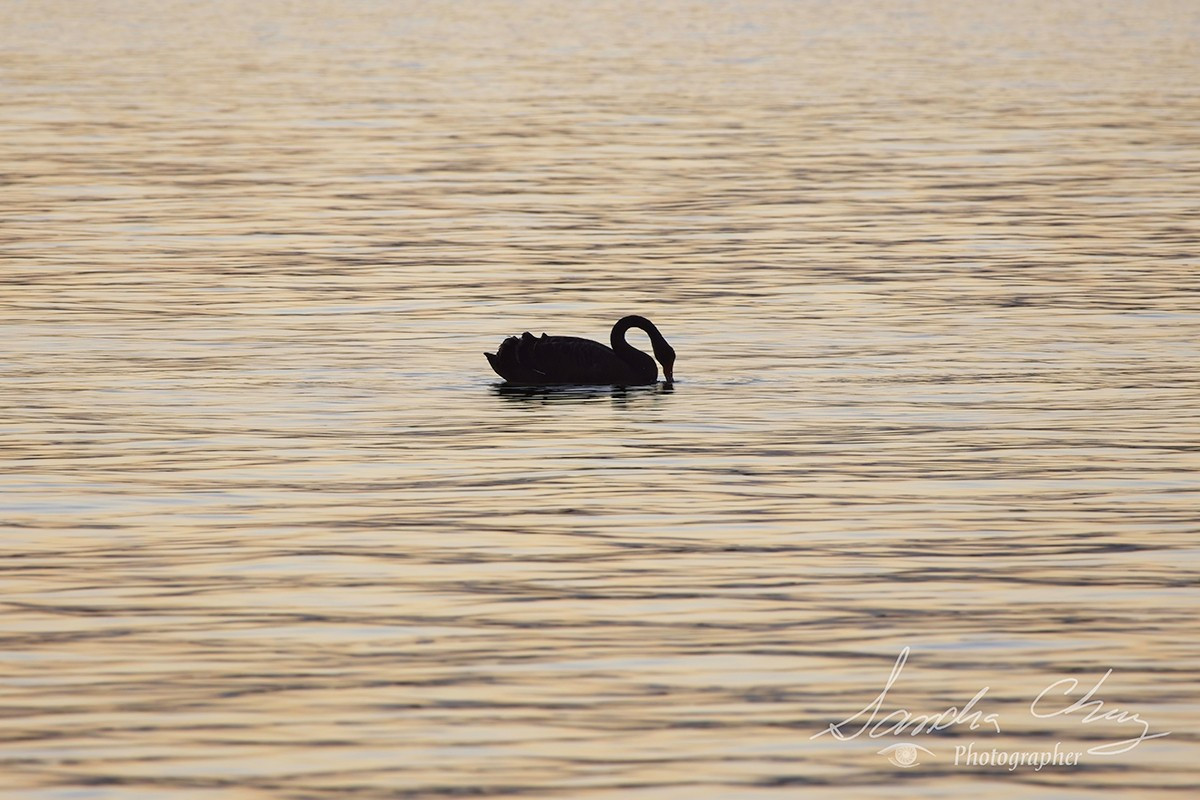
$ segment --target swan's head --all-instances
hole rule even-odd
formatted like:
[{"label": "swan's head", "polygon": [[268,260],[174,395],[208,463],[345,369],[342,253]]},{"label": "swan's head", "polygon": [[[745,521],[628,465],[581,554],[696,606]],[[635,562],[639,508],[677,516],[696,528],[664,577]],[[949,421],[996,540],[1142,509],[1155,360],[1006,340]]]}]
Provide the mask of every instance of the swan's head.
[{"label": "swan's head", "polygon": [[664,339],[660,342],[654,342],[653,349],[656,360],[662,365],[664,373],[664,379],[666,383],[673,383],[673,367],[676,357],[675,351]]}]

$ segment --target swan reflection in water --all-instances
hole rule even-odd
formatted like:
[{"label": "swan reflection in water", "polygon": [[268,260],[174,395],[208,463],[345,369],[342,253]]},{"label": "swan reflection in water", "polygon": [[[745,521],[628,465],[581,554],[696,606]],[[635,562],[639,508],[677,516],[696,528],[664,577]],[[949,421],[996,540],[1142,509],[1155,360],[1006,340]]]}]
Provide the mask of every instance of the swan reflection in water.
[{"label": "swan reflection in water", "polygon": [[491,390],[497,396],[507,401],[530,406],[542,406],[554,404],[591,402],[608,398],[614,406],[624,407],[674,393],[676,385],[669,383],[630,387],[606,385],[578,385],[536,386],[505,383],[492,385]]}]

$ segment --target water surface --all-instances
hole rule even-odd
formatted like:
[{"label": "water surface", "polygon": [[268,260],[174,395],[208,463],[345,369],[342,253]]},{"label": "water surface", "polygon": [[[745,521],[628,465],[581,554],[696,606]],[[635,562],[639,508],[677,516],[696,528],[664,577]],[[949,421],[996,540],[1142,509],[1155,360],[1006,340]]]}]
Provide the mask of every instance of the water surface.
[{"label": "water surface", "polygon": [[[1200,16],[1194,3],[683,2],[110,2],[43,1],[0,6],[0,281],[0,486],[3,559],[2,788],[11,798],[361,798],[503,796],[612,798],[921,797],[1186,797],[1197,782],[1200,281],[1197,272]],[[654,318],[679,353],[674,387],[504,392],[481,354],[522,330],[600,338],[626,312]],[[1130,736],[1128,726],[1030,714],[1031,700],[1058,680],[1078,679],[1077,700],[1111,668],[1098,697],[1172,735],[1065,768],[955,766],[954,747],[1082,750]],[[906,770],[876,752],[903,737],[811,738],[876,698],[903,648],[912,655],[882,709],[936,714],[989,688],[977,707],[999,716],[1001,732],[959,725],[915,740],[934,753]]]}]

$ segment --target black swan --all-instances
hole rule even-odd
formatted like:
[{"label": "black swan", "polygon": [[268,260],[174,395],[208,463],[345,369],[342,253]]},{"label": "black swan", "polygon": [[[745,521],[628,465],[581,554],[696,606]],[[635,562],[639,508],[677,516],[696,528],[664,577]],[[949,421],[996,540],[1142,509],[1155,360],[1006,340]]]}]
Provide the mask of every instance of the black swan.
[{"label": "black swan", "polygon": [[494,371],[510,383],[532,385],[574,384],[587,385],[609,384],[630,386],[656,383],[658,375],[655,359],[636,349],[625,340],[625,333],[633,326],[649,334],[655,358],[663,365],[665,382],[672,383],[675,352],[653,323],[642,316],[630,315],[622,318],[613,326],[610,337],[611,348],[595,341],[576,337],[542,335],[538,338],[526,331],[521,337],[509,337],[503,341],[495,354],[485,354]]}]

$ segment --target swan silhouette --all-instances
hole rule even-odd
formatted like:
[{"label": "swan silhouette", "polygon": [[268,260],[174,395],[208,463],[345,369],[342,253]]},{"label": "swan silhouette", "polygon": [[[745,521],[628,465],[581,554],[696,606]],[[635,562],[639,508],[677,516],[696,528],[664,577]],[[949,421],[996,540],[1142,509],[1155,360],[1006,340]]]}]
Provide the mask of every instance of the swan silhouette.
[{"label": "swan silhouette", "polygon": [[[550,385],[559,384],[600,385],[604,384],[628,386],[651,384],[658,380],[656,360],[662,364],[666,383],[672,382],[675,352],[653,323],[643,316],[631,315],[621,318],[612,328],[609,347],[595,341],[576,337],[542,335],[536,338],[528,332],[504,339],[496,353],[484,353],[494,371],[510,383],[529,385]],[[625,333],[634,326],[649,334],[654,354],[654,358],[636,349],[625,340]]]}]

